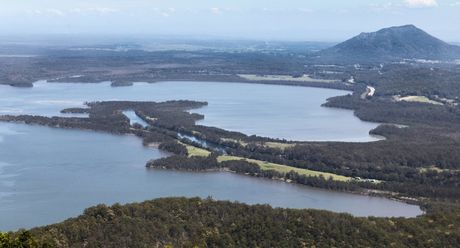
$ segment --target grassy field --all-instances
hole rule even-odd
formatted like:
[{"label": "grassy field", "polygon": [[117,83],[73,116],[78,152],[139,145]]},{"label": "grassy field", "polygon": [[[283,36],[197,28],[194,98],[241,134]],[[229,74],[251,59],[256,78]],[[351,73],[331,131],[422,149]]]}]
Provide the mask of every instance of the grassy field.
[{"label": "grassy field", "polygon": [[284,165],[278,164],[257,160],[234,156],[222,155],[217,158],[219,163],[220,162],[238,160],[244,160],[259,165],[262,170],[273,170],[277,171],[281,173],[287,173],[293,171],[301,175],[312,176],[317,177],[322,176],[327,179],[331,177],[337,181],[349,181],[353,180],[352,178],[334,174],[330,173],[314,171],[306,169],[302,169]]},{"label": "grassy field", "polygon": [[[277,148],[283,150],[294,146],[297,144],[291,144],[275,142],[266,142],[264,143],[257,143],[257,145],[260,145],[272,148]],[[247,146],[248,144],[248,143],[241,140],[238,140],[226,138],[221,138],[222,141],[237,143],[238,143],[243,146]]]},{"label": "grassy field", "polygon": [[419,168],[420,173],[426,173],[431,171],[435,171],[439,173],[446,172],[459,172],[460,170],[448,169],[444,169],[434,166],[429,166],[431,167]]},{"label": "grassy field", "polygon": [[[305,169],[279,164],[258,160],[235,156],[223,155],[216,158],[219,163],[226,161],[245,160],[245,161],[257,164],[262,170],[273,170],[282,173],[287,173],[293,171],[301,175],[316,177],[322,176],[327,179],[331,178],[336,181],[348,182],[354,180],[360,181],[364,181],[376,183],[381,183],[377,180],[358,179],[335,174],[331,173],[316,171]],[[188,157],[208,157],[211,153],[210,151],[190,145],[180,142],[178,142],[185,146],[188,153]],[[294,144],[287,144],[272,142],[268,142],[264,144],[270,143],[271,146],[283,149],[286,147],[292,146]]]},{"label": "grassy field", "polygon": [[314,79],[307,75],[304,75],[300,77],[294,77],[286,75],[266,75],[260,76],[262,75],[246,74],[239,74],[238,76],[244,79],[251,81],[283,81],[300,82],[321,83],[332,83],[339,82],[336,80]]},{"label": "grassy field", "polygon": [[398,101],[415,102],[425,103],[437,105],[443,105],[443,103],[432,100],[424,96],[407,96],[403,97],[395,96],[395,99]]},{"label": "grassy field", "polygon": [[265,141],[264,146],[272,148],[277,148],[283,150],[287,148],[294,147],[296,144],[279,143],[277,143],[279,142],[266,142]]},{"label": "grassy field", "polygon": [[190,145],[180,142],[178,143],[180,143],[186,147],[188,153],[188,157],[195,157],[193,156],[200,157],[206,157],[210,155],[211,153],[211,152],[204,149],[200,148]]},{"label": "grassy field", "polygon": [[245,146],[249,144],[241,140],[237,140],[228,138],[221,138],[222,141],[229,142],[238,143],[243,146]]}]

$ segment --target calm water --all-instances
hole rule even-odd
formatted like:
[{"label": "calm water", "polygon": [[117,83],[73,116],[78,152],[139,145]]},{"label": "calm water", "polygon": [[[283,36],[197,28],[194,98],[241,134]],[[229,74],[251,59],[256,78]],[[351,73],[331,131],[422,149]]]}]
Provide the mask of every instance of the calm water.
[{"label": "calm water", "polygon": [[199,124],[219,127],[229,130],[242,132],[249,135],[256,135],[293,140],[338,141],[373,141],[377,138],[369,136],[369,130],[375,128],[378,124],[361,121],[353,115],[353,111],[320,107],[328,98],[349,93],[345,91],[315,88],[269,85],[233,83],[179,82],[165,82],[152,84],[138,83],[131,87],[112,88],[109,83],[91,84],[65,84],[40,82],[36,84],[34,88],[23,89],[6,86],[0,86],[0,114],[36,114],[52,116],[57,115],[62,108],[81,106],[86,101],[118,100],[149,101],[182,100],[188,100],[209,101],[209,106],[192,111],[206,115],[206,119]]},{"label": "calm water", "polygon": [[129,118],[130,122],[131,125],[138,124],[145,128],[149,126],[150,125],[146,122],[135,113],[135,111],[131,110],[126,110],[128,111],[123,111],[123,114],[127,117]]},{"label": "calm water", "polygon": [[266,203],[279,207],[324,209],[339,212],[346,212],[361,216],[415,216],[422,213],[418,207],[382,198],[364,196],[327,191],[269,180],[260,179],[227,173],[189,173],[159,170],[149,170],[144,167],[147,160],[168,155],[157,150],[143,147],[139,138],[132,136],[118,136],[94,132],[74,130],[53,129],[45,127],[18,124],[0,123],[0,231],[54,223],[79,214],[87,207],[100,203],[111,204],[117,202],[125,203],[170,196],[211,196],[217,199],[234,200],[249,203]]}]

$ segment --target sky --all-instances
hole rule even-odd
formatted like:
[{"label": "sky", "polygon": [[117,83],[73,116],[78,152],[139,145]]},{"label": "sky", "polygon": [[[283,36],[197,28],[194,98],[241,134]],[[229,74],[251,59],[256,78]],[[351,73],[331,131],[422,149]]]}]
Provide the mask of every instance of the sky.
[{"label": "sky", "polygon": [[302,41],[341,41],[363,32],[372,32],[384,27],[413,24],[442,39],[451,42],[460,42],[460,0],[253,0],[79,0],[0,0],[0,34],[4,36],[13,35],[38,34],[144,35],[164,35],[241,39],[285,40]]}]

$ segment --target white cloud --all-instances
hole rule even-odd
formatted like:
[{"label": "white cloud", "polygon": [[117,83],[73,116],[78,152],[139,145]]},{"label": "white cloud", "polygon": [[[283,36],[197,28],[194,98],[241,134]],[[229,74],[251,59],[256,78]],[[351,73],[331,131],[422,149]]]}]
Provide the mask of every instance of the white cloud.
[{"label": "white cloud", "polygon": [[156,14],[161,15],[161,16],[166,18],[169,17],[175,13],[176,13],[177,10],[175,8],[171,7],[169,8],[154,8],[152,9]]},{"label": "white cloud", "polygon": [[370,10],[376,13],[385,13],[395,15],[403,15],[404,13],[404,11],[403,11],[406,7],[406,5],[399,3],[387,2],[389,3],[375,3],[369,4],[369,6]]},{"label": "white cloud", "polygon": [[64,11],[57,9],[48,9],[45,11],[53,15],[60,16],[65,16],[65,15]]},{"label": "white cloud", "polygon": [[225,7],[221,8],[223,7],[213,7],[209,9],[210,12],[215,15],[220,15],[231,12],[234,13],[238,13],[239,11],[238,9]]},{"label": "white cloud", "polygon": [[51,15],[60,16],[64,16],[66,15],[64,11],[57,9],[47,9],[43,12],[47,13]]},{"label": "white cloud", "polygon": [[416,8],[421,7],[434,7],[438,6],[437,0],[404,0],[407,6]]},{"label": "white cloud", "polygon": [[389,3],[373,3],[369,4],[369,6],[372,10],[380,12],[383,11],[387,11],[392,10],[398,7],[398,6],[391,2],[387,2]]},{"label": "white cloud", "polygon": [[217,7],[214,7],[209,10],[213,13],[213,14],[218,15],[222,14],[222,10],[221,9]]},{"label": "white cloud", "polygon": [[63,17],[65,16],[74,14],[79,15],[101,15],[112,14],[118,12],[119,12],[119,10],[111,8],[101,7],[95,7],[93,8],[85,8],[61,9],[51,8],[43,9],[27,10],[26,12],[29,14],[41,16],[54,16]]},{"label": "white cloud", "polygon": [[88,11],[93,12],[95,12],[101,14],[106,14],[115,13],[119,11],[119,10],[111,8],[101,7],[97,8],[89,8]]},{"label": "white cloud", "polygon": [[44,16],[57,16],[61,17],[66,16],[66,13],[64,11],[57,9],[36,9],[34,10],[26,10],[26,12],[33,15]]},{"label": "white cloud", "polygon": [[98,14],[102,15],[114,13],[119,12],[119,10],[111,8],[102,7],[99,7],[95,8],[75,8],[70,10],[69,12],[79,14]]}]

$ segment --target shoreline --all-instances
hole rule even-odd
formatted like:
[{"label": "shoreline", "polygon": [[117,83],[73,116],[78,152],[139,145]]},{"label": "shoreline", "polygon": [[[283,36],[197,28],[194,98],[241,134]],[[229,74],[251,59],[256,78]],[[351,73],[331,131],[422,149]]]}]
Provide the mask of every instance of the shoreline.
[{"label": "shoreline", "polygon": [[[212,80],[208,82],[221,83],[242,83],[253,84],[276,85],[290,86],[307,87],[311,87],[328,89],[343,90],[343,89],[332,87],[321,87],[326,85],[316,86],[301,84],[296,84],[296,81],[294,85],[289,82],[272,82],[244,81],[245,80],[228,82]],[[393,192],[383,193],[377,193],[369,191],[369,192],[343,191],[335,190],[331,190],[337,192],[345,192],[363,195],[374,196],[383,197],[387,199],[395,200],[411,204],[414,204],[414,200],[410,199],[404,199],[404,197],[394,197]],[[319,142],[311,141],[293,141],[296,143],[324,143],[335,142],[333,141],[323,141]],[[144,82],[135,82],[132,84],[139,83],[149,83],[169,82],[182,81],[180,80],[172,80],[170,81]],[[122,135],[131,134],[136,135],[133,133],[126,133],[108,132],[108,133],[117,135]],[[94,132],[94,131],[107,133],[106,131],[87,129],[81,129],[81,130]],[[278,180],[289,183],[294,183],[280,178],[273,178],[273,180]],[[417,206],[421,207],[422,198],[415,202]],[[77,83],[75,82],[50,82],[46,81],[45,83]],[[199,82],[202,80],[198,80],[183,80],[184,83],[188,81],[193,82]],[[47,126],[53,128],[58,128],[62,129],[63,127],[55,126]],[[154,148],[159,149],[159,143],[152,147]],[[367,141],[362,143],[373,143],[378,141]],[[344,141],[341,143],[356,143],[354,142]],[[64,127],[66,129],[76,129],[69,127]],[[364,121],[362,119],[355,115],[359,120]],[[369,135],[374,135],[370,133],[373,130],[369,130]],[[95,82],[98,83],[108,82],[107,81]],[[379,126],[387,124],[379,123]],[[354,109],[347,109],[354,112]],[[332,108],[337,108],[339,107],[332,106]],[[24,122],[22,122],[23,124],[30,125]],[[153,146],[147,145],[148,148]],[[314,188],[321,188],[319,187],[311,187]],[[332,86],[329,83],[328,86]],[[302,184],[296,183],[303,186]],[[44,126],[39,124],[37,125]],[[383,137],[386,139],[386,137],[382,136]]]},{"label": "shoreline", "polygon": [[[276,181],[293,185],[310,188],[316,190],[339,193],[358,195],[362,196],[382,198],[410,205],[419,207],[422,214],[418,215],[419,216],[423,216],[427,213],[424,208],[424,203],[422,199],[411,198],[402,196],[403,197],[396,197],[394,192],[365,189],[361,191],[343,190],[336,190],[306,185],[301,184],[288,179],[277,177],[270,178],[261,176],[253,176],[248,173],[240,173],[233,171],[228,168],[219,168],[200,170],[175,169],[171,168],[161,167],[154,167],[146,166],[147,170],[159,170],[180,172],[197,173],[231,173],[236,175],[259,179],[271,181]],[[418,216],[414,217],[402,217],[407,219],[411,218],[415,218]],[[311,209],[309,208],[302,208],[305,209]]]}]

